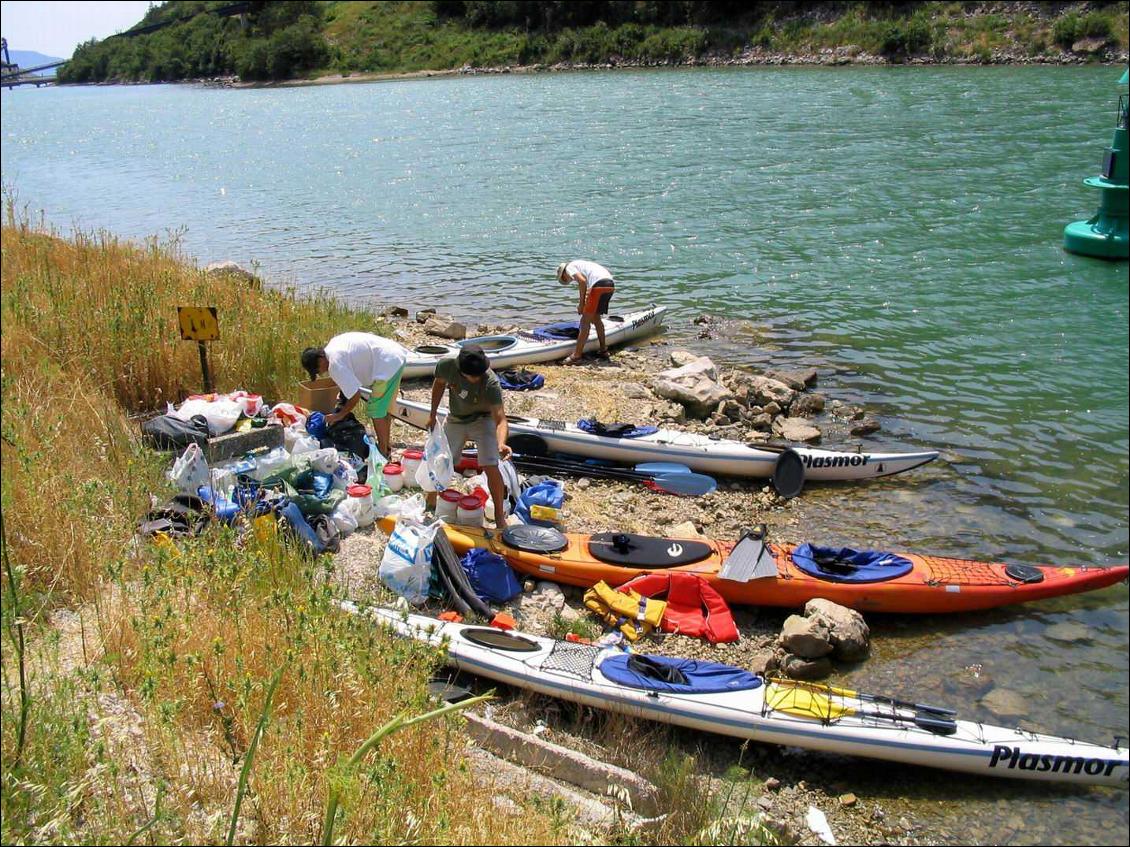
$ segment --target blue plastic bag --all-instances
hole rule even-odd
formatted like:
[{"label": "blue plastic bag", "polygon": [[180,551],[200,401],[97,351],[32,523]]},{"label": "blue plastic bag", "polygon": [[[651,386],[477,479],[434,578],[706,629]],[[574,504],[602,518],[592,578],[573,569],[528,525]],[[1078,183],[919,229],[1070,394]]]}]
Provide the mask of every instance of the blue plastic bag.
[{"label": "blue plastic bag", "polygon": [[468,575],[471,585],[479,599],[485,602],[504,603],[522,592],[521,585],[511,568],[504,558],[485,549],[473,548],[461,560],[462,567]]},{"label": "blue plastic bag", "polygon": [[551,479],[547,479],[528,488],[519,495],[514,512],[523,523],[544,526],[553,526],[552,521],[531,518],[531,507],[536,505],[560,510],[564,501],[564,488],[561,482]]}]

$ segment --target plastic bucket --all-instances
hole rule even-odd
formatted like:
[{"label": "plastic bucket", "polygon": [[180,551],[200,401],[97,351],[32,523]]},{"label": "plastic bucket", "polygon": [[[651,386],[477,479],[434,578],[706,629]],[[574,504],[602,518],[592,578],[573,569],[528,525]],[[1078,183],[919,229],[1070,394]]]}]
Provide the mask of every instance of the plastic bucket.
[{"label": "plastic bucket", "polygon": [[383,476],[386,486],[393,492],[400,491],[404,485],[404,474],[402,464],[393,462],[385,465],[383,471]]},{"label": "plastic bucket", "polygon": [[456,489],[448,488],[439,494],[437,498],[435,510],[435,515],[437,519],[441,519],[449,523],[453,523],[457,522],[458,502],[463,499],[464,495]]},{"label": "plastic bucket", "polygon": [[403,452],[401,459],[402,470],[404,486],[411,487],[419,487],[416,481],[416,474],[423,459],[423,451],[416,449],[408,449]]},{"label": "plastic bucket", "polygon": [[463,497],[458,501],[456,518],[456,522],[460,525],[482,527],[484,522],[484,511],[483,502],[477,497],[469,495]]}]

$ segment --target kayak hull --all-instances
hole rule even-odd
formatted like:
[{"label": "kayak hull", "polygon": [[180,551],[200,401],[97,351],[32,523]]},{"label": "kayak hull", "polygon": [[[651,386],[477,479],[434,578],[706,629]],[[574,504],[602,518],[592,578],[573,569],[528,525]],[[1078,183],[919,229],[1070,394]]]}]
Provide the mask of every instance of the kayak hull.
[{"label": "kayak hull", "polygon": [[[576,340],[566,339],[543,341],[525,333],[510,335],[474,337],[450,344],[440,343],[421,345],[410,351],[403,374],[403,378],[418,378],[432,375],[438,362],[444,357],[456,353],[467,344],[478,344],[483,347],[493,369],[501,370],[521,364],[535,364],[555,361],[566,358],[575,348]],[[609,345],[617,345],[652,334],[660,330],[667,310],[666,306],[652,306],[647,309],[622,315],[604,316],[606,340]],[[598,342],[594,332],[585,347],[586,352],[597,349]]]},{"label": "kayak hull", "polygon": [[[418,639],[444,649],[445,661],[455,667],[502,683],[621,714],[744,739],[986,776],[1126,787],[1130,765],[1126,748],[1101,746],[1057,737],[956,719],[951,712],[939,715],[937,709],[815,684],[758,678],[756,687],[712,692],[647,690],[619,683],[601,673],[601,664],[617,652],[520,633],[509,633],[384,609],[370,609],[368,615],[401,636]],[[485,631],[492,645],[473,639]],[[509,640],[519,647],[517,651],[505,645]]]},{"label": "kayak hull", "polygon": [[[587,433],[572,423],[508,416],[510,435],[533,435],[544,440],[549,452],[569,454],[619,462],[632,465],[659,461],[680,463],[699,473],[738,477],[767,478],[772,476],[781,450],[748,446],[741,442],[670,430],[636,438],[614,438]],[[909,453],[851,453],[792,446],[805,465],[805,479],[819,481],[845,481],[869,479],[901,473],[931,462],[939,455],[937,451]],[[390,414],[414,427],[425,429],[430,408],[423,403],[398,398],[392,405]],[[446,410],[440,409],[440,416],[446,416]]]},{"label": "kayak hull", "polygon": [[[718,572],[734,545],[709,541],[710,555],[701,561],[667,568],[661,563],[626,567],[600,561],[589,552],[589,535],[565,533],[569,546],[557,554],[538,554],[519,550],[504,543],[499,533],[484,528],[449,526],[444,528],[454,548],[461,554],[474,547],[486,548],[504,557],[519,573],[585,589],[601,581],[615,587],[643,574],[678,571],[699,574],[731,604],[796,608],[817,597],[867,613],[928,614],[968,612],[1096,590],[1127,580],[1130,567],[1044,566],[1028,569],[1040,572],[1040,582],[1025,582],[1010,575],[1006,564],[898,552],[914,566],[907,574],[880,582],[861,583],[837,582],[815,577],[797,567],[792,560],[793,545],[769,545],[776,562],[777,576],[739,582],[722,578]],[[685,539],[671,539],[663,546],[674,550]],[[382,526],[388,531],[392,524],[386,519]]]}]

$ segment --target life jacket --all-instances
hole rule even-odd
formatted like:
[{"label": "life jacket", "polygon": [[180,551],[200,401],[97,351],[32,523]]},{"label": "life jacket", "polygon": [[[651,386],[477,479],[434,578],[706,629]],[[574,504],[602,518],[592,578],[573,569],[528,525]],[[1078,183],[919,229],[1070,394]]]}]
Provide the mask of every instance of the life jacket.
[{"label": "life jacket", "polygon": [[712,644],[738,641],[739,635],[732,614],[725,600],[706,580],[692,573],[671,572],[646,574],[637,577],[620,586],[617,591],[633,596],[653,597],[666,594],[667,606],[661,627],[663,631],[707,639]]},{"label": "life jacket", "polygon": [[621,592],[613,589],[602,580],[586,592],[583,599],[586,607],[597,614],[608,624],[619,629],[630,641],[634,641],[658,627],[663,619],[667,603],[663,601],[644,598],[634,592]]}]

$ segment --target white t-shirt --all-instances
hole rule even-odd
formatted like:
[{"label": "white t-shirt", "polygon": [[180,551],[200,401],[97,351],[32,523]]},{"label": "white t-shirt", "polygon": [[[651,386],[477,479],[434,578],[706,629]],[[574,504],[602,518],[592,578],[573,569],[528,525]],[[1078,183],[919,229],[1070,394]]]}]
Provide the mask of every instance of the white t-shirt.
[{"label": "white t-shirt", "polygon": [[346,398],[350,399],[363,387],[390,380],[406,364],[407,352],[404,347],[395,341],[372,334],[360,332],[349,332],[334,337],[324,346],[325,354],[329,364],[328,373]]},{"label": "white t-shirt", "polygon": [[606,280],[613,281],[613,275],[608,269],[594,262],[586,260],[575,260],[568,263],[566,267],[566,273],[572,276],[579,273],[585,277],[588,287],[590,287],[597,282]]}]

